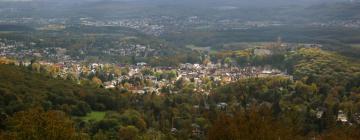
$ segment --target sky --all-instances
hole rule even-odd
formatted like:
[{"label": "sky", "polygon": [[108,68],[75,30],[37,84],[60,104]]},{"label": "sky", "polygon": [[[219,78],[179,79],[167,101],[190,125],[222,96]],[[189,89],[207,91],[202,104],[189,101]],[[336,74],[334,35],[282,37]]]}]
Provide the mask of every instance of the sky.
[{"label": "sky", "polygon": [[252,6],[261,6],[259,7],[267,6],[265,7],[272,6],[294,5],[312,5],[327,2],[328,2],[351,1],[349,0],[0,0],[0,2],[15,2],[34,1],[42,3],[43,2],[49,2],[55,4],[55,3],[60,4],[64,4],[68,5],[94,2],[101,3],[101,1],[119,1],[124,2],[124,1],[137,4],[146,3],[146,4],[159,5],[194,5],[198,6],[207,5],[220,5],[224,6],[228,5],[241,7]]},{"label": "sky", "polygon": [[[317,2],[321,1],[323,2],[330,1],[351,1],[349,0],[233,0],[231,1],[248,2],[262,3],[273,2],[294,3],[311,2]],[[77,2],[86,1],[155,1],[153,0],[0,0],[1,1],[79,1]],[[191,0],[194,1],[214,1],[212,0]],[[218,1],[230,1],[228,0],[215,0]],[[175,1],[173,0],[161,0],[164,1]]]}]

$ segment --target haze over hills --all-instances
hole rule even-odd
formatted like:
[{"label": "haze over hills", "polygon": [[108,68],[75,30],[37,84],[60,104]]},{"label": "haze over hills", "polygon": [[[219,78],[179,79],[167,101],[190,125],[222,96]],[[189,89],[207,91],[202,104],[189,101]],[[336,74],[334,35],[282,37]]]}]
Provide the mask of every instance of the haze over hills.
[{"label": "haze over hills", "polygon": [[[243,15],[252,15],[252,16],[261,14],[259,10],[263,8],[265,16],[260,17],[259,19],[278,15],[280,16],[286,14],[296,16],[295,10],[301,13],[305,13],[315,11],[306,15],[317,14],[324,15],[334,13],[337,8],[331,5],[344,5],[338,9],[349,10],[359,8],[357,5],[347,4],[348,0],[299,0],[295,1],[289,0],[195,0],[197,1],[189,0],[183,0],[179,1],[175,0],[100,0],[81,0],[77,1],[67,0],[56,1],[50,0],[31,0],[21,1],[7,0],[2,2],[6,2],[3,6],[23,9],[19,11],[10,11],[13,16],[31,16],[28,14],[39,16],[41,15],[46,16],[96,16],[103,16],[107,17],[114,16],[128,16],[139,15],[137,16],[145,15],[149,16],[174,15],[186,15],[191,16],[191,14],[202,15],[207,14],[225,13],[219,16],[227,15],[234,16],[241,18],[246,17]],[[345,2],[345,4],[333,4],[338,2]],[[355,15],[357,11],[352,10]],[[350,9],[346,5],[351,5]],[[276,9],[272,9],[271,7],[276,7]],[[251,13],[246,13],[248,11]]]}]

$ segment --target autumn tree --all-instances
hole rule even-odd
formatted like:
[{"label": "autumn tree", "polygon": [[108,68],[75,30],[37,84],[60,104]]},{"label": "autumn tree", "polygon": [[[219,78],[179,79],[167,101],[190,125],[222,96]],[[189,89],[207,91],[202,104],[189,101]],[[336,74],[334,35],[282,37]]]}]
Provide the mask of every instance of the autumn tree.
[{"label": "autumn tree", "polygon": [[15,113],[15,115],[7,120],[8,125],[10,129],[10,135],[14,137],[17,140],[72,140],[77,138],[76,136],[77,134],[75,130],[74,123],[70,119],[70,118],[60,111],[44,111],[38,108],[34,108],[36,109],[31,109],[27,111],[23,111]]},{"label": "autumn tree", "polygon": [[125,126],[127,127],[122,127],[120,128],[118,133],[119,135],[120,140],[136,140],[139,134],[139,130],[134,126]]},{"label": "autumn tree", "polygon": [[93,77],[92,80],[92,82],[98,86],[100,86],[102,83],[102,81],[98,78],[97,77]]},{"label": "autumn tree", "polygon": [[272,117],[271,110],[265,107],[252,107],[248,110],[243,112],[237,112],[234,116],[230,116],[223,114],[220,115],[217,120],[209,131],[208,140],[218,140],[222,139],[233,140],[269,140],[290,139],[295,140],[301,138],[293,127],[286,125],[280,121]]}]

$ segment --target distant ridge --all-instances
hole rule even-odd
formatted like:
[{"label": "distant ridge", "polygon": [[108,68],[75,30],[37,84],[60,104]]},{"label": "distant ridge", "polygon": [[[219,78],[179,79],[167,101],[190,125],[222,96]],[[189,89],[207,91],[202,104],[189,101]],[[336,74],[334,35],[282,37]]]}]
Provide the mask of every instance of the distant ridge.
[{"label": "distant ridge", "polygon": [[0,25],[0,31],[29,31],[33,30],[33,29],[27,26],[19,25],[2,24],[0,24]]}]

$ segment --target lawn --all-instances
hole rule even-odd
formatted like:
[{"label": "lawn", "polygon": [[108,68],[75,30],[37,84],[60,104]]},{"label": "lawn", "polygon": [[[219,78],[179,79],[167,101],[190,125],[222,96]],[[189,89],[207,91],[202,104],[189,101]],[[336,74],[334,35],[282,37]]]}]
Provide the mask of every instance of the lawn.
[{"label": "lawn", "polygon": [[106,112],[99,112],[93,111],[95,112],[92,112],[83,117],[81,117],[82,120],[87,121],[92,120],[96,121],[100,121],[100,120],[104,119]]}]

